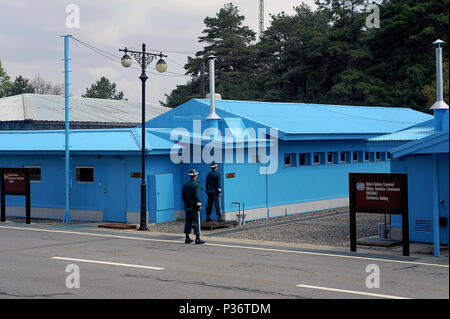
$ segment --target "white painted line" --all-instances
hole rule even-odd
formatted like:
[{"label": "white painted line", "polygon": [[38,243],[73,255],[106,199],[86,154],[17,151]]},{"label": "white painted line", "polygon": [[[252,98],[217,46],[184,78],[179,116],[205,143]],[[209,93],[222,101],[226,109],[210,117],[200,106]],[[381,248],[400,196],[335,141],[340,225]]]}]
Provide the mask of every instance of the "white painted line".
[{"label": "white painted line", "polygon": [[164,270],[164,268],[158,267],[146,266],[140,265],[128,264],[112,262],[101,261],[84,259],[69,258],[63,257],[51,257],[52,259],[69,261],[80,262],[109,265],[118,266],[135,268],[139,268],[155,270]]},{"label": "white painted line", "polygon": [[295,285],[298,287],[312,289],[330,291],[344,293],[360,295],[375,297],[393,299],[411,299],[413,298],[402,297],[390,295],[371,293],[359,291],[348,290],[340,289],[325,287],[306,285],[300,284],[299,285]]},{"label": "white painted line", "polygon": [[[250,246],[231,245],[225,244],[205,243],[204,246],[212,246],[230,248],[234,248],[256,250],[277,252],[309,255],[324,256],[342,258],[365,260],[395,263],[408,264],[437,267],[449,268],[449,265],[441,264],[436,264],[412,261],[407,261],[387,259],[377,258],[335,254],[315,252],[311,252],[290,250],[269,248]],[[5,226],[0,226],[2,228],[18,230],[35,231],[59,233],[77,235],[102,237],[122,239],[146,241],[177,243],[185,245],[184,240],[168,240],[152,238],[147,238],[128,236],[82,232],[56,230],[41,228],[29,228]]]},{"label": "white painted line", "polygon": [[380,261],[396,263],[401,263],[419,265],[440,267],[449,268],[449,265],[427,263],[411,261],[406,261],[386,259],[356,256],[347,255],[343,255],[324,253],[313,252],[297,251],[278,249],[267,248],[248,246],[244,246],[221,244],[217,244],[205,243],[205,245],[214,246],[246,249],[257,250],[292,253],[308,255],[326,256],[333,257],[345,258],[367,260],[376,261]]}]

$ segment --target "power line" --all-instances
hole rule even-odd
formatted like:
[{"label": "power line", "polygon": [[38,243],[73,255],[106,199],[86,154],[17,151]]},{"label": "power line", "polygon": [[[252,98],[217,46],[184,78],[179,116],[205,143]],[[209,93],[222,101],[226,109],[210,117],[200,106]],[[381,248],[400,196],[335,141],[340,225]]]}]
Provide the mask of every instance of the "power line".
[{"label": "power line", "polygon": [[[90,44],[83,41],[72,36],[69,36],[80,44],[88,48],[94,52],[114,62],[121,64],[120,59],[122,58],[119,56],[111,53],[104,50],[98,48]],[[155,75],[159,75],[169,77],[187,77],[190,75],[181,74],[183,73],[170,72],[166,72],[167,74],[149,71],[149,73]],[[137,67],[132,66],[131,68],[141,71],[141,69]],[[135,62],[132,63],[136,64]],[[174,62],[177,64],[179,63]]]}]

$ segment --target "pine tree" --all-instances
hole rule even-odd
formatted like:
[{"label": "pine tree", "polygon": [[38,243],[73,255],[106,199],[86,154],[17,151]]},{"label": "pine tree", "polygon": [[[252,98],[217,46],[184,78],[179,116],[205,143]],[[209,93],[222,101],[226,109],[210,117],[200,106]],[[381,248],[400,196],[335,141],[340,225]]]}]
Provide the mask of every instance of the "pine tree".
[{"label": "pine tree", "polygon": [[0,62],[0,98],[3,97],[7,96],[9,93],[10,88],[12,84],[10,81],[10,78],[4,69],[3,69],[1,61]]},{"label": "pine tree", "polygon": [[101,79],[92,84],[90,88],[86,88],[86,93],[81,97],[92,98],[106,99],[123,100],[124,98],[124,94],[121,90],[116,94],[116,84],[111,82],[105,77],[101,77]]},{"label": "pine tree", "polygon": [[27,93],[35,93],[35,91],[29,80],[19,75],[12,84],[9,90],[8,95],[10,96]]},{"label": "pine tree", "polygon": [[193,76],[192,81],[184,86],[178,86],[171,94],[166,97],[166,101],[163,105],[173,106],[173,101],[181,102],[185,102],[193,96],[199,96],[200,89],[198,85],[194,88],[193,83],[199,83],[200,66],[203,61],[208,65],[207,61],[210,56],[216,57],[215,67],[216,81],[216,92],[221,94],[223,99],[248,99],[254,97],[254,56],[251,43],[255,40],[256,33],[243,24],[245,17],[239,14],[238,8],[231,3],[227,3],[214,17],[208,17],[204,19],[205,28],[202,33],[205,35],[199,37],[199,42],[205,44],[204,49],[196,53],[194,57],[188,57],[188,61],[185,66],[186,74]]}]

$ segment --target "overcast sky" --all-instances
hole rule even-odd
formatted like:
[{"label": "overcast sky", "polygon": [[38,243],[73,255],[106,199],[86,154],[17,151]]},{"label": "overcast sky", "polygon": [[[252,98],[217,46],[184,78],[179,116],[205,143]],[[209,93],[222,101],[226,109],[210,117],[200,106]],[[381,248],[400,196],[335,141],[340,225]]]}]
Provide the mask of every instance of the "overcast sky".
[{"label": "overcast sky", "polygon": [[[144,42],[150,48],[167,52],[168,73],[160,76],[154,69],[155,61],[149,67],[149,79],[147,83],[147,103],[158,104],[158,100],[164,100],[164,93],[168,93],[179,84],[184,84],[189,78],[180,74],[184,74],[183,66],[189,54],[183,53],[175,53],[169,51],[195,52],[203,47],[198,41],[204,27],[203,21],[205,17],[213,17],[228,1],[238,6],[240,13],[246,17],[245,24],[257,33],[258,27],[258,0],[236,0],[232,1],[216,0],[76,0],[69,1],[54,0],[0,0],[0,60],[13,81],[16,76],[21,75],[31,79],[38,75],[55,84],[62,84],[64,80],[63,71],[63,39],[61,35],[70,34],[79,39],[118,56],[123,55],[117,50],[125,46],[137,49]],[[70,93],[74,96],[80,96],[95,81],[104,76],[115,82],[129,100],[139,102],[141,97],[141,88],[138,70],[124,68],[70,39]],[[265,0],[265,26],[269,26],[270,20],[269,13],[276,14],[283,11],[292,15],[294,6],[306,3],[314,8],[314,0]],[[65,11],[68,4],[76,4],[80,11],[80,28],[66,28],[66,19],[71,14]]]}]

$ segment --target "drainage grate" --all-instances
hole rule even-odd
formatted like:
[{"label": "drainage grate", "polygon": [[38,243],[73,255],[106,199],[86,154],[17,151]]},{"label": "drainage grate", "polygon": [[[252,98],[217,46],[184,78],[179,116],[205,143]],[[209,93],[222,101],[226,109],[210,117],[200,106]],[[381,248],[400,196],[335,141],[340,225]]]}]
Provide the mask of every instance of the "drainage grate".
[{"label": "drainage grate", "polygon": [[416,231],[431,231],[431,220],[417,219],[415,221],[415,227]]}]

